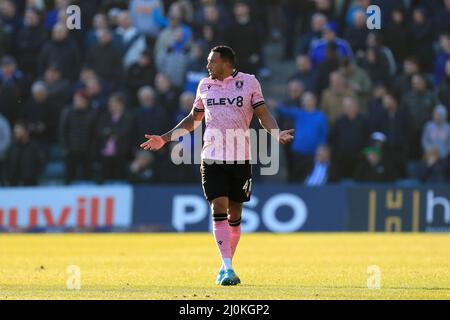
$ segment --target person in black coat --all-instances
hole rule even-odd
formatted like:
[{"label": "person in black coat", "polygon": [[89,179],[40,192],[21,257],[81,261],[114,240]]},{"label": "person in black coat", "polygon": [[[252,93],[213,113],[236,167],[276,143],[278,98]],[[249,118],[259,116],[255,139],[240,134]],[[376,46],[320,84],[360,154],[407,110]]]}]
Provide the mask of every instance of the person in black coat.
[{"label": "person in black coat", "polygon": [[357,100],[353,97],[346,97],[343,101],[343,110],[344,114],[334,124],[330,138],[330,142],[332,147],[333,161],[336,165],[338,171],[341,178],[350,178],[353,176],[354,170],[358,161],[358,157],[367,140],[368,136],[366,122],[365,120],[359,112],[359,108]]},{"label": "person in black coat", "polygon": [[12,56],[5,56],[1,59],[0,76],[0,113],[5,116],[10,124],[14,124],[17,120],[24,101],[27,97],[28,85],[27,79],[23,72],[18,69],[16,61]]},{"label": "person in black coat", "polygon": [[55,112],[55,107],[48,99],[48,93],[45,84],[41,81],[37,81],[31,87],[32,96],[23,107],[20,114],[20,119],[27,121],[29,128],[31,137],[38,143],[40,147],[46,150],[52,140],[56,135],[57,122],[53,120],[52,114]]},{"label": "person in black coat", "polygon": [[117,89],[122,80],[123,75],[122,68],[122,54],[120,48],[116,46],[112,40],[112,35],[110,30],[106,29],[99,29],[96,34],[97,35],[98,43],[91,47],[86,54],[85,64],[93,69],[100,78],[110,84],[112,88]]},{"label": "person in black coat", "polygon": [[163,134],[169,129],[170,123],[166,110],[161,106],[156,104],[156,92],[149,86],[141,87],[138,92],[139,107],[134,110],[135,132],[135,137],[134,144],[137,146],[141,144],[144,139],[144,135],[150,130],[156,134]]},{"label": "person in black coat", "polygon": [[152,54],[150,50],[144,50],[141,55],[138,61],[130,66],[127,70],[125,77],[126,81],[125,82],[127,93],[130,98],[131,105],[136,105],[138,102],[136,98],[138,90],[142,87],[148,85],[153,87],[156,74],[155,66],[154,66]]},{"label": "person in black coat", "polygon": [[113,93],[108,100],[108,112],[104,113],[100,119],[97,126],[97,137],[98,149],[102,164],[102,181],[106,179],[119,180],[124,180],[126,176],[127,161],[131,152],[133,117],[125,111],[125,99],[123,95],[119,93]]},{"label": "person in black coat", "polygon": [[13,132],[15,140],[8,151],[6,161],[6,176],[7,184],[13,186],[17,186],[21,185],[26,186],[33,186],[38,184],[38,178],[42,171],[44,163],[44,156],[40,149],[30,138],[30,134],[26,122],[18,121],[14,126]]},{"label": "person in black coat", "polygon": [[40,13],[35,7],[30,7],[26,9],[24,17],[24,25],[18,33],[15,47],[15,51],[17,55],[19,66],[24,72],[29,73],[32,77],[36,76],[36,65],[37,67],[39,53],[48,36],[47,31],[43,25]]},{"label": "person in black coat", "polygon": [[405,15],[405,11],[401,8],[397,8],[392,11],[391,20],[387,20],[387,24],[385,28],[382,29],[383,35],[385,40],[386,46],[390,48],[398,65],[407,57],[408,53],[409,55],[408,49],[410,46],[410,35],[409,26],[406,20]]},{"label": "person in black coat", "polygon": [[390,162],[385,160],[380,149],[376,147],[369,147],[364,149],[364,153],[365,157],[358,165],[355,172],[354,179],[359,182],[374,182],[379,183],[395,181],[397,177],[397,173],[395,169]]},{"label": "person in black coat", "polygon": [[392,163],[398,173],[400,178],[404,178],[406,175],[406,164],[408,157],[408,146],[410,139],[411,130],[410,117],[408,111],[404,109],[400,109],[397,97],[389,91],[383,98],[383,107],[386,109],[380,121],[380,126],[376,129],[386,135],[386,141],[384,147],[386,161]]},{"label": "person in black coat", "polygon": [[253,23],[250,12],[250,8],[244,1],[239,1],[235,3],[233,10],[235,21],[231,27],[225,32],[225,43],[236,50],[236,56],[239,57],[238,61],[237,68],[243,72],[254,74],[257,74],[262,62],[262,41],[260,31],[256,23]]},{"label": "person in black coat", "polygon": [[[93,143],[94,129],[96,116],[94,111],[90,107],[87,92],[80,90],[73,95],[73,104],[64,110],[61,115],[60,132],[60,140],[65,160],[65,183],[68,184],[74,180],[80,178],[83,180],[88,180],[92,178],[92,171],[91,169],[93,157]],[[77,174],[78,169],[81,169],[81,174]]]},{"label": "person in black coat", "polygon": [[63,78],[73,81],[77,79],[80,66],[80,54],[79,49],[75,41],[70,38],[69,36],[67,27],[61,23],[57,23],[52,30],[52,38],[43,45],[38,58],[38,73],[42,75],[50,65],[56,65],[60,68]]}]

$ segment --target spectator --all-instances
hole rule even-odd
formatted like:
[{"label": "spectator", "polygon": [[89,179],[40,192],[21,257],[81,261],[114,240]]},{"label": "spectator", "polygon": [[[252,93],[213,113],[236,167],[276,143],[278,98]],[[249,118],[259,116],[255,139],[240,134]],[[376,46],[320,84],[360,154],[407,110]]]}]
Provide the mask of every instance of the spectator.
[{"label": "spectator", "polygon": [[345,178],[352,178],[356,166],[358,161],[360,152],[366,143],[368,136],[367,128],[365,122],[358,109],[358,101],[353,97],[345,97],[342,102],[344,114],[337,120],[332,129],[330,136],[330,141],[332,148],[333,160],[340,177]]},{"label": "spectator", "polygon": [[442,33],[439,38],[439,44],[440,48],[435,57],[434,62],[434,85],[439,86],[445,76],[445,66],[446,62],[450,60],[450,33]]},{"label": "spectator", "polygon": [[155,40],[161,28],[165,26],[167,22],[164,17],[164,9],[163,4],[161,0],[132,0],[129,5],[129,11],[131,16],[132,22],[134,27],[136,27],[140,34],[144,34],[147,38],[150,43],[154,43]]},{"label": "spectator", "polygon": [[126,170],[128,157],[131,149],[132,133],[132,128],[133,122],[131,117],[125,111],[125,98],[120,93],[115,93],[110,96],[108,100],[108,111],[102,115],[97,126],[97,134],[98,144],[102,165],[102,176],[101,181],[108,180],[122,180],[126,178]]},{"label": "spectator", "polygon": [[329,77],[330,73],[338,69],[339,67],[339,61],[337,53],[337,48],[335,42],[331,42],[327,44],[326,53],[326,60],[318,66],[317,77],[317,84],[316,86],[319,96],[325,88],[326,89],[329,85]]},{"label": "spectator", "polygon": [[353,91],[347,86],[346,79],[337,71],[333,71],[335,72],[330,73],[330,87],[323,91],[321,98],[321,102],[322,110],[327,117],[330,126],[332,126],[335,122],[343,113],[342,107],[344,98],[353,95]]},{"label": "spectator", "polygon": [[41,81],[37,81],[31,87],[32,96],[26,104],[21,112],[20,118],[27,122],[31,138],[33,138],[43,150],[47,150],[50,142],[54,140],[58,119],[54,118],[54,115],[56,111],[54,106],[48,101],[48,93],[45,84]]},{"label": "spectator", "polygon": [[[295,79],[288,81],[287,92],[287,97],[283,101],[283,106],[290,108],[299,108],[302,104],[302,97],[305,91],[303,84],[301,81]],[[290,144],[280,146],[284,151],[286,157],[286,161],[288,177],[291,177],[293,173],[293,152]],[[294,127],[295,123],[295,119],[287,116],[279,115],[278,123],[280,128],[290,128]],[[269,102],[269,104],[274,104],[276,103]]]},{"label": "spectator", "polygon": [[397,67],[396,62],[391,50],[387,47],[383,45],[383,41],[381,33],[371,32],[368,35],[366,40],[368,49],[369,48],[374,48],[381,56],[383,61],[386,61],[388,66],[388,72],[390,76],[394,76],[395,75],[397,71]]},{"label": "spectator", "polygon": [[329,42],[335,44],[337,56],[341,58],[346,57],[353,60],[353,53],[351,48],[346,40],[337,37],[337,25],[333,23],[329,22],[324,27],[322,31],[322,38],[314,43],[310,50],[310,56],[313,63],[316,66],[324,62],[327,58],[327,50]]},{"label": "spectator", "polygon": [[384,116],[385,110],[383,103],[383,98],[387,91],[386,87],[383,84],[379,83],[374,86],[372,98],[368,103],[367,114],[367,124],[368,132],[374,132],[378,130],[381,122]]},{"label": "spectator", "polygon": [[2,28],[10,39],[10,42],[15,41],[14,37],[22,26],[21,15],[17,10],[16,1],[10,0],[5,0],[0,3],[0,19],[2,22]]},{"label": "spectator", "polygon": [[165,75],[161,73],[158,73],[155,78],[155,85],[157,93],[157,97],[158,105],[160,105],[168,112],[169,116],[173,116],[174,113],[178,106],[179,91],[175,88],[172,85],[169,78]]},{"label": "spectator", "polygon": [[18,32],[16,45],[17,57],[20,69],[34,77],[36,76],[36,69],[39,53],[43,44],[47,38],[47,32],[41,21],[41,13],[33,7],[28,7],[25,12],[24,19],[24,27]]},{"label": "spectator", "polygon": [[438,148],[439,152],[439,158],[444,159],[449,155],[450,151],[450,125],[447,119],[447,109],[442,105],[437,105],[434,110],[433,115],[433,119],[427,122],[423,131],[422,138],[422,146],[425,151],[433,146]]},{"label": "spectator", "polygon": [[304,183],[308,186],[320,186],[325,185],[331,182],[336,182],[337,178],[336,170],[330,160],[330,151],[328,146],[323,145],[318,147],[315,157],[315,160],[308,173]]},{"label": "spectator", "polygon": [[367,28],[366,21],[367,18],[364,10],[357,10],[353,15],[353,19],[351,24],[346,31],[344,38],[348,41],[353,51],[358,55],[358,52],[365,51],[366,47],[366,39],[370,30]]},{"label": "spectator", "polygon": [[35,186],[38,182],[38,178],[42,170],[44,162],[44,157],[39,147],[30,139],[30,135],[26,123],[19,120],[14,126],[13,131],[14,137],[14,141],[7,153],[6,168],[6,175],[7,183],[12,186],[17,186],[21,185],[26,186]]},{"label": "spectator", "polygon": [[196,38],[203,38],[210,43],[211,47],[218,45],[218,43],[223,37],[224,30],[230,26],[230,20],[231,20],[228,16],[228,10],[221,5],[211,1],[205,1],[197,10],[195,14],[195,23],[194,25]]},{"label": "spectator", "polygon": [[410,33],[408,24],[405,17],[405,12],[402,8],[397,8],[392,11],[391,20],[387,20],[387,26],[382,30],[386,43],[387,47],[391,49],[397,63],[398,64],[404,61],[408,54],[409,54],[408,49],[410,46]]},{"label": "spectator", "polygon": [[305,90],[309,91],[316,92],[317,76],[317,71],[312,68],[312,64],[309,56],[305,55],[300,55],[296,57],[297,72],[290,77],[289,80],[297,80],[301,81],[305,89]]},{"label": "spectator", "polygon": [[426,122],[431,118],[432,111],[437,102],[433,92],[427,88],[427,84],[425,79],[422,75],[418,74],[411,77],[412,89],[403,96],[401,106],[407,110],[411,117],[412,132],[411,133],[410,143],[412,147],[410,155],[411,159],[419,159],[421,156],[420,140],[422,135],[422,131]]},{"label": "spectator", "polygon": [[75,179],[88,180],[92,179],[93,141],[95,122],[95,114],[90,108],[88,97],[85,91],[79,90],[73,95],[73,105],[69,106],[62,114],[60,128],[60,140],[65,160],[65,183],[69,184]]},{"label": "spectator", "polygon": [[432,70],[433,49],[432,46],[434,36],[432,20],[428,17],[424,8],[422,7],[418,7],[413,10],[412,18],[411,31],[412,40],[411,38],[412,50],[412,54],[417,56],[423,68],[423,71],[427,72]]},{"label": "spectator", "polygon": [[58,22],[59,14],[61,10],[65,10],[70,4],[70,0],[55,0],[54,3],[54,7],[53,9],[48,11],[46,16],[45,19],[45,25],[48,30],[52,30],[54,27]]},{"label": "spectator", "polygon": [[383,97],[383,105],[385,111],[381,119],[379,127],[377,131],[380,131],[385,134],[386,140],[384,149],[385,151],[385,158],[386,162],[391,164],[400,178],[405,178],[405,167],[408,157],[408,150],[411,128],[409,115],[407,110],[403,108],[399,108],[398,100],[393,93],[387,92]]},{"label": "spectator", "polygon": [[149,184],[154,182],[155,173],[153,172],[155,171],[153,167],[154,157],[152,153],[144,150],[141,150],[136,153],[135,159],[131,163],[128,169],[128,179],[130,183],[135,184]]},{"label": "spectator", "polygon": [[[175,2],[171,5],[169,13],[169,24],[159,35],[156,42],[154,52],[155,60],[158,71],[163,73],[172,78],[172,76],[167,72],[175,72],[177,75],[177,80],[179,79],[184,80],[184,73],[186,68],[187,60],[186,52],[187,54],[192,38],[192,32],[189,26],[182,23],[182,10],[179,4]],[[174,69],[178,66],[182,68],[181,72]],[[176,61],[177,66],[172,66],[170,65]]]},{"label": "spectator", "polygon": [[138,89],[144,86],[153,86],[156,74],[152,53],[148,50],[144,50],[141,54],[138,61],[130,66],[126,73],[126,80],[125,82],[127,89],[128,96],[131,97],[132,106],[138,103],[136,98]]},{"label": "spectator", "polygon": [[143,141],[145,135],[150,131],[155,134],[162,134],[168,129],[170,125],[166,110],[162,107],[156,104],[156,94],[152,87],[148,86],[144,86],[139,89],[138,93],[139,107],[135,110],[134,114],[136,133],[134,144],[137,146]]},{"label": "spectator", "polygon": [[438,9],[438,10],[435,14],[434,23],[435,21],[436,31],[439,32],[448,32],[449,29],[450,31],[450,0],[443,0],[443,7]]},{"label": "spectator", "polygon": [[342,58],[340,62],[340,66],[339,70],[340,72],[346,80],[350,89],[352,90],[358,99],[359,106],[362,113],[367,113],[367,105],[371,92],[372,83],[369,76],[365,70],[360,67],[355,63],[346,58]]},{"label": "spectator", "polygon": [[92,68],[101,79],[106,82],[114,88],[117,88],[120,83],[122,76],[122,56],[119,48],[114,45],[111,32],[107,29],[101,29],[97,31],[98,44],[95,45],[88,49],[86,56],[86,65]]},{"label": "spectator", "polygon": [[96,77],[91,78],[86,81],[85,90],[87,96],[90,102],[90,108],[95,112],[97,116],[99,116],[106,111],[107,107],[107,100],[108,98],[107,91],[104,84]]},{"label": "spectator", "polygon": [[124,10],[119,13],[118,18],[118,26],[115,33],[119,39],[122,51],[123,60],[122,61],[124,69],[128,69],[132,65],[138,61],[143,52],[146,48],[146,44],[145,37],[139,34],[138,30],[131,24],[131,20],[130,16],[128,12]]},{"label": "spectator", "polygon": [[405,59],[403,65],[403,71],[398,75],[394,78],[391,84],[392,88],[396,95],[401,96],[405,93],[411,89],[411,79],[413,75],[417,74],[421,72],[419,61],[414,57],[410,56]]},{"label": "spectator", "polygon": [[314,13],[311,18],[311,27],[310,25],[311,30],[302,35],[299,40],[298,51],[297,49],[299,55],[307,55],[311,47],[313,47],[315,42],[321,39],[322,31],[325,26],[327,22],[327,18],[324,14],[318,13]]},{"label": "spectator", "polygon": [[376,82],[381,82],[387,85],[390,75],[389,64],[385,56],[380,49],[371,47],[366,50],[364,57],[361,62],[361,67],[366,71],[369,76],[371,81],[375,83]]},{"label": "spectator", "polygon": [[[450,60],[447,60],[446,64],[445,65],[445,77],[441,83],[441,85],[439,86],[437,94],[440,101],[447,109],[448,112],[450,109]],[[449,116],[450,112],[447,113]]]},{"label": "spectator", "polygon": [[225,42],[234,49],[238,58],[237,67],[239,69],[246,73],[257,74],[259,69],[262,67],[262,39],[260,31],[251,17],[250,8],[244,1],[237,1],[234,6],[233,10],[235,21],[225,34]]},{"label": "spectator", "polygon": [[304,92],[302,101],[303,103],[303,108],[290,108],[282,106],[277,107],[278,114],[294,119],[295,123],[295,131],[296,133],[292,144],[293,158],[293,174],[290,178],[290,181],[304,181],[307,173],[306,169],[311,163],[318,147],[326,142],[328,133],[327,120],[325,116],[317,107],[317,100],[315,96],[312,92]]},{"label": "spectator", "polygon": [[[88,49],[97,44],[98,44],[98,39],[97,35],[99,30],[105,29],[109,29],[110,25],[108,21],[108,18],[106,13],[98,13],[96,14],[95,14],[92,20],[92,28],[86,32],[85,39],[85,49]],[[117,40],[120,42],[119,38]]]},{"label": "spectator", "polygon": [[21,71],[17,69],[17,65],[15,59],[11,56],[5,56],[1,59],[0,76],[0,113],[5,116],[9,123],[14,124],[20,112],[23,100],[27,97],[26,93],[27,89],[27,81],[25,76]]},{"label": "spectator", "polygon": [[423,160],[420,164],[418,168],[419,179],[425,183],[442,183],[447,181],[447,174],[448,168],[446,163],[440,156],[440,152],[438,147],[429,146],[425,151]]},{"label": "spectator", "polygon": [[382,151],[378,148],[374,147],[369,147],[364,149],[364,153],[365,157],[359,164],[356,169],[354,177],[356,181],[361,182],[371,182],[373,183],[390,182],[395,180],[397,176],[397,172],[390,162],[383,159]]},{"label": "spectator", "polygon": [[181,120],[188,116],[191,111],[195,99],[195,95],[188,91],[184,91],[180,96],[179,101],[179,107],[176,113],[174,120],[172,124],[174,125],[178,124]]},{"label": "spectator", "polygon": [[195,94],[199,83],[203,78],[208,76],[205,65],[206,58],[204,53],[204,49],[200,42],[196,42],[191,46],[191,50],[188,65],[186,71],[186,77],[184,87],[184,91],[189,91]]},{"label": "spectator", "polygon": [[54,65],[50,65],[45,71],[43,81],[47,90],[47,100],[50,105],[54,106],[53,113],[50,117],[50,122],[55,123],[59,122],[60,115],[62,108],[70,102],[71,90],[70,84],[67,80],[62,78],[61,72],[58,66]]},{"label": "spectator", "polygon": [[5,164],[5,160],[8,149],[11,143],[11,129],[9,124],[6,118],[1,115],[1,112],[0,114],[0,186],[4,185]]},{"label": "spectator", "polygon": [[68,30],[65,25],[61,23],[57,23],[52,30],[52,38],[45,43],[44,44],[40,52],[38,59],[38,73],[43,74],[47,70],[50,65],[57,65],[60,69],[63,78],[73,81],[77,79],[80,66],[80,53],[76,43],[69,38]]}]

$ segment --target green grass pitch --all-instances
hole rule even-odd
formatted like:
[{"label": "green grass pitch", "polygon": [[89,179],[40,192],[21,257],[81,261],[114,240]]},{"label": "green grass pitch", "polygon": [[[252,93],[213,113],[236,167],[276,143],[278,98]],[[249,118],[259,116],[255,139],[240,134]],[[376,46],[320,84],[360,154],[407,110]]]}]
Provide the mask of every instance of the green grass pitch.
[{"label": "green grass pitch", "polygon": [[[214,282],[219,265],[219,255],[211,234],[204,233],[183,234],[0,234],[0,299],[216,299],[450,299],[450,234],[381,234],[353,233],[243,234],[234,261],[235,269],[243,283],[236,287],[217,287]],[[81,290],[67,290],[67,280],[70,275],[66,270],[69,265],[79,266],[81,274],[80,280]],[[380,289],[368,289],[367,284],[369,275],[366,268],[371,265],[376,265],[381,269]]]}]

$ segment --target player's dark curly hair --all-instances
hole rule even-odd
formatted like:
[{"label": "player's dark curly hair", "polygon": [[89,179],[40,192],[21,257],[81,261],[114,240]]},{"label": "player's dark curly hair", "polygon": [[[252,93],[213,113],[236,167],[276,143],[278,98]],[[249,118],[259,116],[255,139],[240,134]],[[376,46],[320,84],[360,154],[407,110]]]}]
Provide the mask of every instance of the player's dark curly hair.
[{"label": "player's dark curly hair", "polygon": [[211,49],[212,52],[216,52],[220,54],[220,56],[223,60],[228,61],[234,68],[236,58],[234,50],[230,47],[225,45],[218,45],[220,46],[216,46]]}]

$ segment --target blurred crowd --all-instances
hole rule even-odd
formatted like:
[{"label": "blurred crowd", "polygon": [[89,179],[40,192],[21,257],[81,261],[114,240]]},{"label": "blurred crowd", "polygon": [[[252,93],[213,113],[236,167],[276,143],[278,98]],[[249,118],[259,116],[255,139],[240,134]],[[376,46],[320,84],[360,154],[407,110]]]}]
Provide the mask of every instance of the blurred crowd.
[{"label": "blurred crowd", "polygon": [[[254,74],[263,82],[274,82],[263,49],[266,44],[282,42],[284,63],[295,65],[296,69],[285,84],[286,97],[280,100],[265,94],[267,105],[277,117],[281,128],[296,128],[294,143],[284,147],[288,181],[316,185],[348,180],[366,182],[382,182],[411,180],[436,183],[450,181],[450,126],[448,121],[450,105],[450,0],[405,1],[335,0],[97,0],[0,0],[0,185],[37,185],[44,177],[63,178],[65,183],[123,181],[134,183],[178,183],[193,182],[200,179],[196,165],[177,166],[170,161],[171,145],[156,153],[138,150],[146,133],[162,134],[175,125],[190,112],[198,83],[206,74],[206,58],[212,46],[228,43],[237,52],[238,70]],[[376,3],[381,9],[381,30],[369,30],[366,25],[366,7]],[[73,3],[81,8],[81,29],[68,29],[66,8]]]}]

